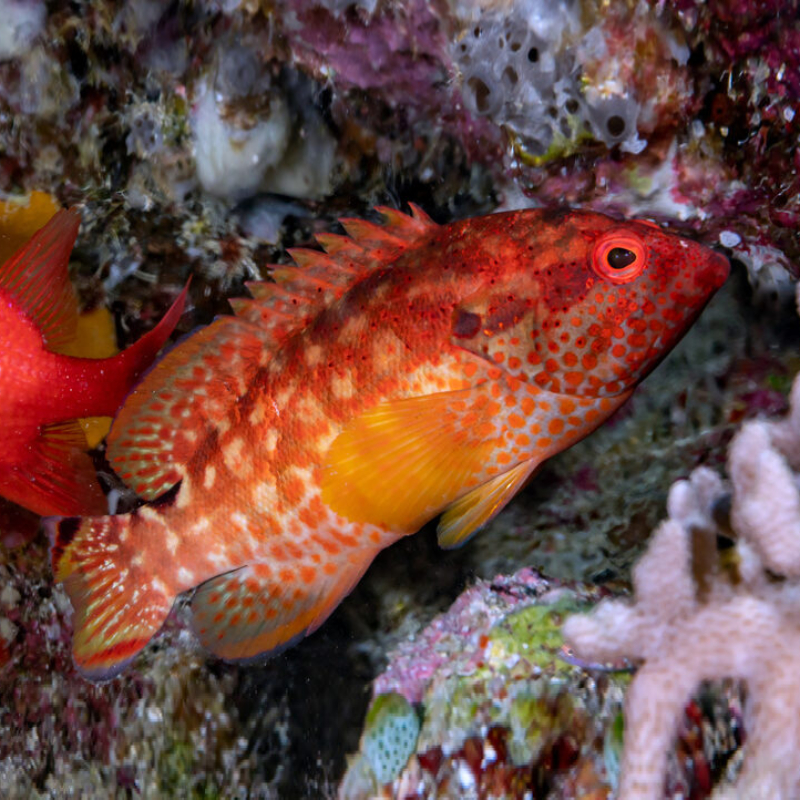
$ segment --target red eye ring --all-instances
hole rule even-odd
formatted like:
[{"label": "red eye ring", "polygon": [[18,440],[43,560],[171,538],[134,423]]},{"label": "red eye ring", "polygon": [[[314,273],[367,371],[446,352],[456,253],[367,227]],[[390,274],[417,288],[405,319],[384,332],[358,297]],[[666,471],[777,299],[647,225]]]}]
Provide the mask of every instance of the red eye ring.
[{"label": "red eye ring", "polygon": [[627,232],[610,232],[601,237],[595,245],[592,257],[592,268],[600,277],[614,284],[625,284],[637,278],[643,271],[647,263],[647,249],[645,243],[637,235]]}]

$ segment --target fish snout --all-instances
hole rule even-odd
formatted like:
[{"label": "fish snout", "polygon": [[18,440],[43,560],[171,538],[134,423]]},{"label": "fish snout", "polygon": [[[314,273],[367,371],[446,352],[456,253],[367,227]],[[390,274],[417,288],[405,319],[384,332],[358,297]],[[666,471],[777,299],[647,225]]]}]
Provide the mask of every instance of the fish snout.
[{"label": "fish snout", "polygon": [[710,291],[715,291],[722,287],[729,275],[730,271],[730,264],[727,258],[723,255],[715,251],[710,251],[705,268],[701,270],[698,276],[698,284]]}]

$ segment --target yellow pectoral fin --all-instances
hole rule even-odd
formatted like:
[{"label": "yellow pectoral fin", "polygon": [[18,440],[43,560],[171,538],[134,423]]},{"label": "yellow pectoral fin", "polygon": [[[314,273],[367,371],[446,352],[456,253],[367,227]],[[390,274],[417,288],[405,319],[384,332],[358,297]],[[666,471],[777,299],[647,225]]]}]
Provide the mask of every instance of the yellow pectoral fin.
[{"label": "yellow pectoral fin", "polygon": [[332,444],[327,455],[322,484],[322,499],[334,512],[351,521],[379,525],[398,532],[412,533],[470,488],[486,481],[485,467],[499,441],[499,432],[492,418],[494,412],[483,388],[470,389],[399,400],[377,406],[351,421]]},{"label": "yellow pectoral fin", "polygon": [[531,459],[521,463],[509,471],[490,480],[465,495],[449,506],[442,516],[437,529],[439,545],[446,549],[457,547],[464,543],[476,530],[493,518],[522,487],[534,472],[538,464],[538,459]]}]

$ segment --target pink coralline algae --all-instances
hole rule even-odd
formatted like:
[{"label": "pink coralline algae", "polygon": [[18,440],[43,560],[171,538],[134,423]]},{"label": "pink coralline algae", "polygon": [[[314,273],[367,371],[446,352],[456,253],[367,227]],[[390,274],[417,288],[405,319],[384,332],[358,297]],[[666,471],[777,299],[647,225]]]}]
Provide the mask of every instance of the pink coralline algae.
[{"label": "pink coralline algae", "polygon": [[[580,607],[589,596],[547,580],[528,568],[514,575],[480,583],[463,593],[447,613],[439,616],[417,637],[401,645],[392,656],[389,668],[375,681],[373,708],[368,716],[359,754],[353,757],[338,792],[341,800],[355,800],[378,797],[397,798],[524,797],[548,787],[561,799],[576,795],[602,799],[608,794],[602,780],[601,720],[617,712],[621,692],[613,681],[601,681],[594,696],[568,679],[580,672],[559,657],[558,623],[569,609]],[[418,738],[394,774],[378,773],[371,765],[369,748],[374,735],[370,730],[370,719],[393,698],[400,696],[418,707],[422,722]]]},{"label": "pink coralline algae", "polygon": [[484,660],[486,643],[485,632],[513,610],[548,592],[551,587],[549,582],[533,570],[525,568],[512,577],[499,576],[491,582],[482,582],[461,594],[447,614],[438,616],[417,638],[401,645],[395,653],[388,669],[375,680],[374,691],[376,695],[394,692],[401,694],[411,703],[420,702],[433,676],[444,666],[466,673],[472,672]]}]

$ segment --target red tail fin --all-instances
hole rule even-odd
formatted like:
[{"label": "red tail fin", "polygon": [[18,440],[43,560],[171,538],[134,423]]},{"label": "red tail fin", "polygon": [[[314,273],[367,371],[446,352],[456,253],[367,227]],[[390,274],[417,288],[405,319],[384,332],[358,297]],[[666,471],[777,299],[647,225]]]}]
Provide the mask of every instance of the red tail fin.
[{"label": "red tail fin", "polygon": [[62,383],[70,387],[78,405],[69,405],[69,399],[65,400],[64,411],[77,416],[114,416],[140,377],[150,366],[174,329],[183,311],[189,287],[188,283],[158,325],[121,353],[109,358],[95,359],[64,356],[59,363]]},{"label": "red tail fin", "polygon": [[[107,360],[104,365],[104,370],[109,370],[114,379],[108,383],[117,386],[118,399],[114,399],[111,414],[115,413],[140,376],[149,368],[173,331],[183,313],[190,283],[188,281],[181,293],[164,316],[156,326],[132,345],[117,355]],[[109,397],[109,409],[112,403]],[[110,385],[105,387],[110,391]]]},{"label": "red tail fin", "polygon": [[73,652],[76,665],[82,674],[94,680],[109,680],[128,664],[162,626],[173,604],[174,596],[164,583],[146,569],[153,566],[143,556],[143,544],[149,537],[149,522],[135,512],[129,515],[83,519],[76,517],[46,519],[44,524],[50,536],[52,566],[56,580],[63,582],[74,609],[74,631]]}]

